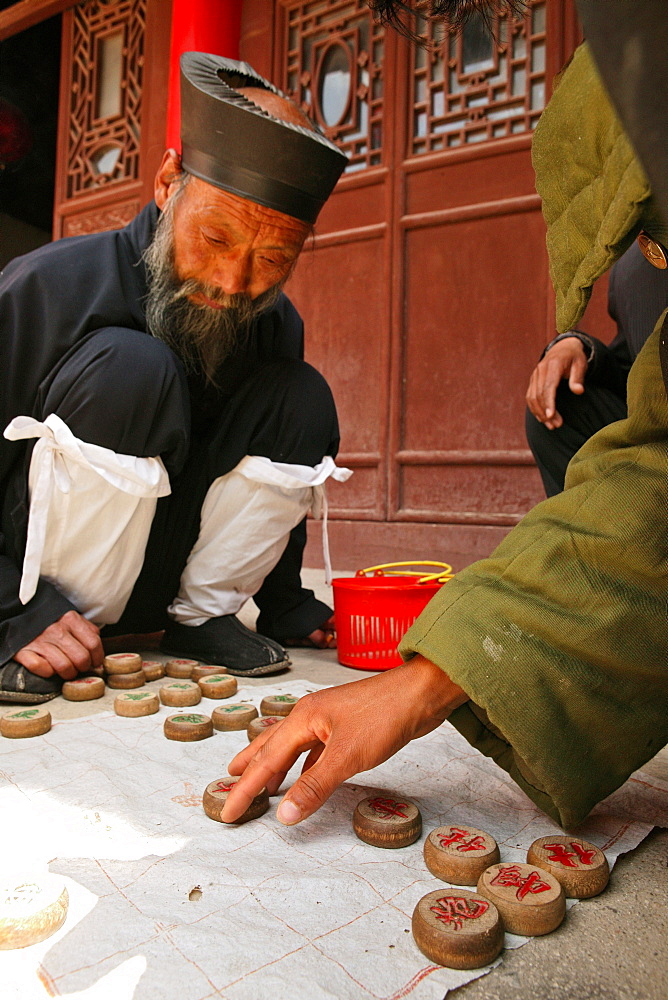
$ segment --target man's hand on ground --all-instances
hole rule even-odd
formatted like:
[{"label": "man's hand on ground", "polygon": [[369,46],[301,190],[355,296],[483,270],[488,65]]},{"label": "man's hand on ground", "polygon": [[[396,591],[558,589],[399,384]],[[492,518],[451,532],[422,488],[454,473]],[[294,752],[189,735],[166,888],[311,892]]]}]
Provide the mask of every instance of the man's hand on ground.
[{"label": "man's hand on ground", "polygon": [[302,638],[297,638],[285,640],[284,645],[290,648],[306,647],[320,649],[335,649],[337,644],[336,641],[335,615],[331,615],[329,619],[307,636]]},{"label": "man's hand on ground", "polygon": [[307,637],[309,644],[316,648],[323,649],[332,648],[336,648],[336,638],[335,619],[333,614],[329,619]]},{"label": "man's hand on ground", "polygon": [[270,794],[275,794],[289,770],[301,754],[307,754],[300,777],[283,798],[276,817],[282,822],[291,826],[315,812],[344,780],[383,762],[411,740],[427,733],[441,724],[454,709],[468,700],[468,696],[435,665],[418,655],[406,664],[370,678],[317,692],[302,698],[284,721],[255,740],[231,762],[228,773],[243,776],[228,797],[222,814],[223,822],[232,822],[245,811],[256,794],[266,785]]},{"label": "man's hand on ground", "polygon": [[579,395],[585,392],[584,381],[587,369],[587,358],[583,343],[576,337],[569,337],[557,342],[544,356],[532,373],[526,395],[526,403],[533,416],[549,429],[554,429],[563,425],[563,419],[555,408],[556,391],[562,379],[568,379],[570,391]]},{"label": "man's hand on ground", "polygon": [[36,675],[43,677],[49,677],[56,674],[65,680],[72,679],[79,674],[102,664],[104,655],[98,627],[93,624],[75,611],[69,611],[56,622],[46,628],[43,632],[14,655],[14,660]]}]

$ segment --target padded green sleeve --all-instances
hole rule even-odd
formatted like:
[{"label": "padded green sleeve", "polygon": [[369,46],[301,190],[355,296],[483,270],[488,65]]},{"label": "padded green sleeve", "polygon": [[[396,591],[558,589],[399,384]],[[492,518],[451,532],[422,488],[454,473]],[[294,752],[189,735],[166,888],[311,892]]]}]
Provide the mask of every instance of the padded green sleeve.
[{"label": "padded green sleeve", "polygon": [[658,359],[662,320],[632,367],[629,379],[629,417],[600,431],[580,450],[569,466],[565,491],[539,504],[512,530],[491,557],[468,567],[442,588],[405,636],[400,648],[406,659],[418,652],[442,668],[472,699],[449,718],[468,740],[503,766],[534,801],[566,829],[579,824],[592,808],[668,742],[668,408]]},{"label": "padded green sleeve", "polygon": [[629,247],[649,216],[649,183],[609,100],[587,45],[579,47],[556,89],[536,128],[532,153],[538,191],[543,201],[543,212],[547,226],[547,243],[552,281],[556,296],[556,326],[562,333],[577,324],[585,309],[594,283]]}]

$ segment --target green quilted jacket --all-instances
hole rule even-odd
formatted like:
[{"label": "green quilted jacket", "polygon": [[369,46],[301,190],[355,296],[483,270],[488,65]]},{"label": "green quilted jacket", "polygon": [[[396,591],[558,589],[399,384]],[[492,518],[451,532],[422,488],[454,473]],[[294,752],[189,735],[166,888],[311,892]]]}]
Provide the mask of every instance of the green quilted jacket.
[{"label": "green quilted jacket", "polygon": [[[668,743],[668,408],[659,359],[662,320],[632,367],[628,390],[629,416],[593,436],[569,465],[565,491],[536,506],[488,558],[469,567],[445,584],[405,636],[400,648],[406,659],[418,652],[441,667],[471,698],[448,719],[477,748],[495,760],[545,812],[566,829],[576,827],[594,806]],[[625,250],[640,228],[654,220],[647,183],[600,84],[586,47],[579,49],[542,118],[535,137],[534,162],[548,228],[548,245],[561,330],[574,324],[584,309],[592,282]]]}]

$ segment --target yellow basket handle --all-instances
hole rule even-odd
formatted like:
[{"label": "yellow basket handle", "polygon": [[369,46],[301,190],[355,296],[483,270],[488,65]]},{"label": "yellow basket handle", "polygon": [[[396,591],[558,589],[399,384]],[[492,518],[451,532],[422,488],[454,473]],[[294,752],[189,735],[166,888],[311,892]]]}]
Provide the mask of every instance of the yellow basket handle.
[{"label": "yellow basket handle", "polygon": [[[355,576],[366,576],[369,572],[376,576],[385,576],[384,570],[391,571],[386,575],[406,575],[417,576],[419,584],[436,582],[443,583],[453,578],[452,567],[444,562],[428,560],[414,561],[415,560],[382,564],[358,570]],[[408,567],[410,566],[434,566],[440,568],[438,572],[425,574],[415,570],[395,569],[397,567]]]}]

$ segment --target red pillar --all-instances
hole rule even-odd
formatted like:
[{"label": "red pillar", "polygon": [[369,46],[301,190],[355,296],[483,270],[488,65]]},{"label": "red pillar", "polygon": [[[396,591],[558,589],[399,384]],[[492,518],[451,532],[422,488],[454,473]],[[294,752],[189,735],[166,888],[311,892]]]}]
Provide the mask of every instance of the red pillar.
[{"label": "red pillar", "polygon": [[172,0],[172,29],[170,59],[170,79],[167,106],[167,146],[180,150],[180,114],[179,59],[184,51],[200,51],[235,59],[239,58],[242,0]]}]

